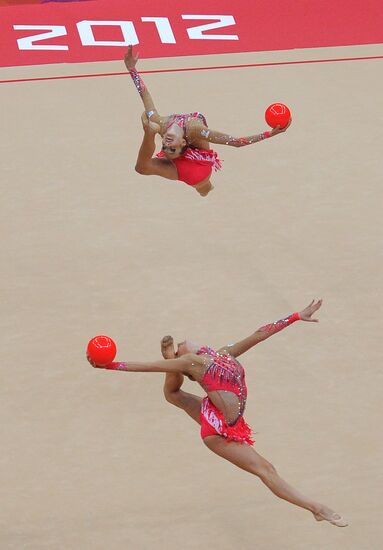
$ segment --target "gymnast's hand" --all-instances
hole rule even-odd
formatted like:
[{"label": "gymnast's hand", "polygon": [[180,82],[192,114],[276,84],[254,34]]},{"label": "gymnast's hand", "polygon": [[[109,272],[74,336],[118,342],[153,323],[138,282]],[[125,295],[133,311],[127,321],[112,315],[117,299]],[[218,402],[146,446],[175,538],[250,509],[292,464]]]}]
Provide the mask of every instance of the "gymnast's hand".
[{"label": "gymnast's hand", "polygon": [[135,68],[137,62],[139,57],[139,53],[135,56],[133,53],[133,49],[132,45],[128,45],[128,50],[124,57],[125,66],[129,71]]},{"label": "gymnast's hand", "polygon": [[141,117],[143,128],[145,132],[154,133],[152,134],[160,133],[160,125],[156,123],[149,119],[146,113],[147,112],[144,112]]},{"label": "gymnast's hand", "polygon": [[300,319],[303,321],[314,322],[318,322],[318,319],[312,319],[311,316],[321,307],[322,303],[322,299],[321,299],[317,301],[313,300],[312,301],[305,309],[300,312],[299,313]]},{"label": "gymnast's hand", "polygon": [[288,129],[292,122],[292,118],[291,117],[288,123],[285,127],[281,128],[279,125],[274,128],[270,131],[270,137],[277,135],[284,132]]}]

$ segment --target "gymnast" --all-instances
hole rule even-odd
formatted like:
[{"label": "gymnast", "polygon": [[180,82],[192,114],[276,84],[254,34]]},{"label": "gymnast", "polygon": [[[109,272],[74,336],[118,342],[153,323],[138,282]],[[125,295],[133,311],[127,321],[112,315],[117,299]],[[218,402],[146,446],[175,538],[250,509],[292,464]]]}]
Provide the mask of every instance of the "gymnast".
[{"label": "gymnast", "polygon": [[[322,300],[312,301],[305,309],[273,323],[263,326],[246,338],[236,343],[225,346],[216,351],[209,347],[196,345],[188,340],[179,343],[175,352],[172,336],[165,336],[161,342],[161,349],[164,360],[149,362],[113,362],[104,367],[100,367],[87,357],[93,367],[132,372],[155,372],[166,373],[164,394],[167,401],[183,410],[200,425],[201,435],[204,443],[211,451],[244,470],[259,477],[263,482],[276,496],[311,512],[317,521],[325,520],[338,527],[344,527],[348,525],[345,519],[328,507],[303,495],[281,478],[272,464],[254,450],[251,429],[244,419],[247,391],[244,368],[236,358],[261,342],[297,321],[318,322],[311,316],[322,306]],[[182,388],[184,376],[198,383],[207,394],[204,398],[185,392]]]},{"label": "gymnast", "polygon": [[[129,46],[128,51],[124,57],[125,65],[128,70],[144,104],[145,111],[141,118],[144,131],[144,136],[139,152],[135,168],[138,173],[145,175],[157,175],[172,180],[182,181],[194,188],[202,196],[206,196],[213,188],[210,179],[213,170],[217,172],[222,166],[216,152],[210,149],[210,143],[239,147],[250,145],[279,134],[286,131],[291,122],[284,128],[277,127],[269,131],[245,137],[237,137],[217,131],[209,129],[205,116],[200,111],[187,114],[175,114],[168,116],[162,116],[158,113],[151,96],[142,79],[135,68],[139,55],[134,55],[132,46]],[[157,132],[162,138],[162,148],[159,154],[154,158],[155,148],[155,136]]]}]

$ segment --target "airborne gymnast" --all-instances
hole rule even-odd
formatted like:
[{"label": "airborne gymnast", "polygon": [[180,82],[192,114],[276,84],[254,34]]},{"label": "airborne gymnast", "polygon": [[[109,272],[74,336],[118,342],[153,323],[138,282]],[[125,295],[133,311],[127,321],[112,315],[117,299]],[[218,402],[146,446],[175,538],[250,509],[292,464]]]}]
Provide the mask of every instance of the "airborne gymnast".
[{"label": "airborne gymnast", "polygon": [[[124,59],[126,67],[143,102],[145,110],[142,116],[144,136],[139,152],[136,164],[136,172],[145,175],[157,175],[170,180],[177,180],[182,181],[194,188],[202,196],[206,196],[213,188],[210,178],[213,170],[217,172],[222,166],[216,152],[210,149],[210,144],[217,144],[238,147],[247,146],[272,137],[286,131],[291,122],[283,129],[278,126],[270,131],[244,137],[236,137],[209,128],[205,116],[199,112],[162,116],[158,113],[151,96],[143,80],[135,68],[139,56],[134,55],[132,46],[129,47]],[[162,149],[154,158],[156,133],[162,137]]]},{"label": "airborne gymnast", "polygon": [[[311,512],[317,521],[325,520],[338,527],[344,527],[349,524],[345,519],[330,508],[303,495],[281,478],[273,465],[255,451],[251,429],[243,417],[246,405],[247,391],[244,368],[236,358],[254,346],[299,320],[309,322],[318,322],[312,316],[322,306],[322,300],[312,301],[306,308],[276,322],[263,326],[246,338],[236,343],[222,347],[216,351],[207,346],[200,346],[186,340],[178,344],[176,352],[172,336],[165,336],[161,342],[161,349],[164,359],[152,362],[113,362],[101,368],[88,358],[93,367],[132,372],[149,372],[166,373],[164,394],[167,401],[183,410],[200,425],[200,431],[204,444],[213,452],[240,468],[259,477],[262,481],[276,496]],[[182,391],[184,376],[198,383],[207,394],[204,398]]]}]

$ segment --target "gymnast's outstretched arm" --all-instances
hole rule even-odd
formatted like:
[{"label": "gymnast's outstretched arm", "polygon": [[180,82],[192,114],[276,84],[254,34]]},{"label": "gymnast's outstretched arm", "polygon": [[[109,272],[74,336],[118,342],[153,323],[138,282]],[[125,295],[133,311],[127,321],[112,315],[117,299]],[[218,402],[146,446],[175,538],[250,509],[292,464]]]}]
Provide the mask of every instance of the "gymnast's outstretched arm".
[{"label": "gymnast's outstretched arm", "polygon": [[124,57],[125,66],[127,68],[135,86],[143,102],[146,114],[147,114],[148,118],[154,122],[159,123],[161,118],[157,111],[152,98],[143,80],[138,73],[136,69],[136,64],[138,60],[138,54],[135,56],[133,53],[133,49],[130,45],[127,52]]},{"label": "gymnast's outstretched arm", "polygon": [[191,138],[193,141],[206,140],[211,143],[231,146],[236,147],[241,147],[253,144],[263,140],[274,136],[286,131],[291,123],[291,119],[289,123],[286,127],[282,128],[278,126],[270,131],[266,131],[262,133],[243,137],[236,137],[229,134],[210,129],[203,125],[196,126],[191,131]]},{"label": "gymnast's outstretched arm", "polygon": [[299,320],[311,322],[318,322],[318,320],[311,317],[322,305],[322,300],[315,301],[313,300],[307,307],[300,312],[295,312],[287,317],[261,327],[248,337],[236,343],[225,346],[218,351],[226,353],[236,357],[244,353],[254,346]]},{"label": "gymnast's outstretched arm", "polygon": [[189,375],[193,367],[192,356],[185,354],[183,357],[174,359],[168,359],[149,362],[135,362],[131,361],[127,362],[113,362],[107,365],[103,366],[98,365],[87,356],[88,362],[95,368],[103,368],[109,370],[115,370],[131,372],[148,372],[171,373],[179,373]]}]

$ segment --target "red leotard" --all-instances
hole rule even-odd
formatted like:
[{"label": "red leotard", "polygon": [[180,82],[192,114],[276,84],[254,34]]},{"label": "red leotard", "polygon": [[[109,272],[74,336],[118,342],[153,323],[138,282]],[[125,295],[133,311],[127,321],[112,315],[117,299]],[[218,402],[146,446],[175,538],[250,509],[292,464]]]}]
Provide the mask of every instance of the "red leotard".
[{"label": "red leotard", "polygon": [[[179,180],[193,186],[197,185],[211,176],[212,170],[216,171],[221,169],[221,163],[215,151],[208,149],[201,149],[189,147],[178,157],[172,160],[176,167]],[[195,112],[187,114],[175,114],[170,117],[167,126],[168,129],[172,124],[176,124],[183,129],[185,136],[186,132],[186,124],[192,119],[200,118],[206,127],[207,123],[205,116],[201,113]],[[162,151],[156,155],[159,158],[164,158],[165,154]]]},{"label": "red leotard", "polygon": [[220,435],[230,441],[235,441],[253,445],[254,441],[251,438],[252,430],[244,420],[243,415],[245,409],[247,394],[247,389],[245,379],[245,373],[242,366],[235,358],[228,354],[221,354],[208,347],[203,347],[196,353],[199,355],[206,355],[213,360],[207,368],[200,383],[207,393],[218,391],[227,391],[235,394],[238,398],[239,408],[237,417],[234,422],[228,423],[223,414],[214,404],[208,396],[203,399],[200,413],[201,427],[201,437],[204,438],[211,435]]}]

